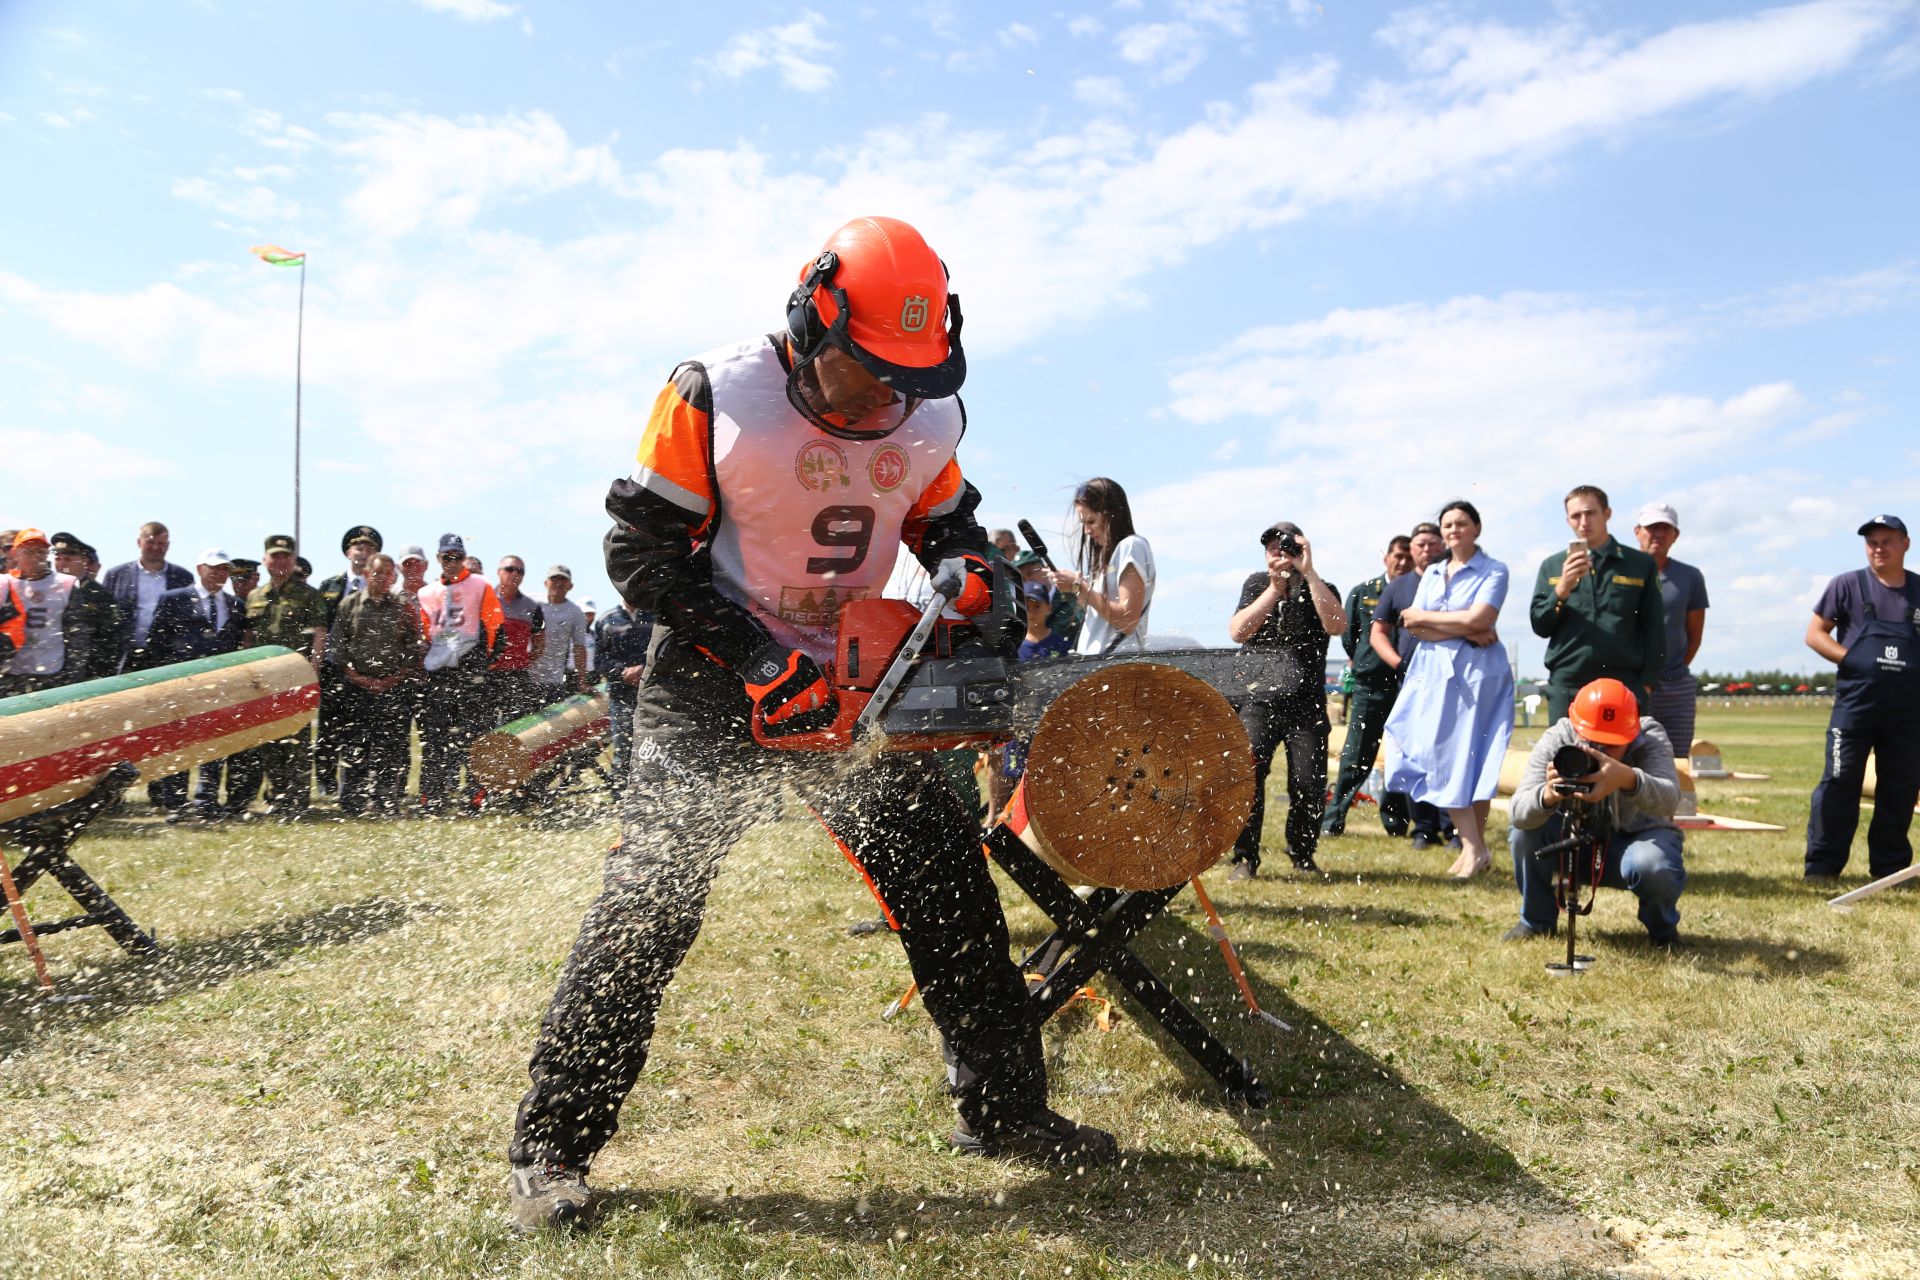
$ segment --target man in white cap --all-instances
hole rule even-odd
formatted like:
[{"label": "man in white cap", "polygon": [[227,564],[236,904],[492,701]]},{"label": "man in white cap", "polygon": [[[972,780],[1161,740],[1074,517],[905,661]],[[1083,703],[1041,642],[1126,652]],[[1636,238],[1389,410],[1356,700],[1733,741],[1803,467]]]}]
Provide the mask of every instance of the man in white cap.
[{"label": "man in white cap", "polygon": [[[586,692],[590,687],[590,670],[586,648],[588,626],[583,609],[567,598],[573,584],[571,570],[562,563],[549,567],[545,579],[546,602],[542,606],[544,643],[534,655],[529,670],[535,703],[541,707],[549,706],[574,692]],[[567,671],[571,667],[573,684],[569,688]]]},{"label": "man in white cap", "polygon": [[1640,548],[1653,558],[1658,572],[1665,622],[1665,664],[1652,689],[1646,713],[1663,725],[1678,760],[1689,758],[1696,720],[1697,684],[1689,668],[1701,645],[1709,599],[1703,575],[1697,567],[1672,559],[1669,552],[1680,533],[1676,509],[1671,504],[1656,502],[1643,505],[1637,515],[1634,532]]},{"label": "man in white cap", "polygon": [[[175,663],[235,651],[241,646],[245,622],[245,608],[225,589],[231,572],[231,558],[219,547],[204,550],[195,567],[193,585],[164,591],[157,604],[146,647],[160,662]],[[148,795],[165,810],[168,821],[178,821],[194,816],[213,817],[221,811],[216,799],[221,770],[209,764],[203,767],[193,805],[188,806],[186,771],[153,781]]]}]

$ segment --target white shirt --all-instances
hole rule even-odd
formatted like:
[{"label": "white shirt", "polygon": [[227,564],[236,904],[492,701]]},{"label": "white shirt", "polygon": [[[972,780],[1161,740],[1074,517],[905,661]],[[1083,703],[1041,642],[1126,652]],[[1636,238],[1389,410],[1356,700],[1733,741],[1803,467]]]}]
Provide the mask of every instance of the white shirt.
[{"label": "white shirt", "polygon": [[552,685],[564,683],[567,665],[571,662],[573,646],[587,644],[588,635],[583,611],[570,600],[559,604],[542,603],[544,646],[542,652],[529,666],[530,681],[536,685]]},{"label": "white shirt", "polygon": [[[196,598],[196,607],[203,617],[209,618],[211,628],[217,630],[224,624],[230,607],[226,591],[210,592],[197,580],[194,587]],[[212,601],[212,612],[208,613],[210,597]]]},{"label": "white shirt", "polygon": [[137,576],[137,589],[136,610],[132,638],[134,647],[145,647],[159,600],[165,589],[165,566],[159,571],[149,571],[135,561]]},{"label": "white shirt", "polygon": [[1130,564],[1138,571],[1143,582],[1146,596],[1137,626],[1117,646],[1113,644],[1117,634],[1112,626],[1089,607],[1086,611],[1074,652],[1083,655],[1100,655],[1109,651],[1109,647],[1144,651],[1148,630],[1148,615],[1155,584],[1155,570],[1150,545],[1139,535],[1129,535],[1116,546],[1100,582],[1100,592],[1109,602],[1113,599],[1123,572]]},{"label": "white shirt", "polygon": [[14,584],[19,590],[26,613],[24,642],[8,669],[10,674],[35,676],[56,674],[63,670],[65,661],[63,617],[78,579],[67,575],[50,572],[39,579],[14,578]]}]

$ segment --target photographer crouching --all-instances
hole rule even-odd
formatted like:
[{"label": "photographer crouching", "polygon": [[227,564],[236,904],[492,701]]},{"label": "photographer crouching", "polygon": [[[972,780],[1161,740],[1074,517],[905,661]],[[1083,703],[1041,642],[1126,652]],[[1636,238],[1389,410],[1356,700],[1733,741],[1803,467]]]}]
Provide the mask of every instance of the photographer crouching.
[{"label": "photographer crouching", "polygon": [[1512,800],[1510,826],[1516,878],[1522,896],[1520,922],[1504,936],[1510,942],[1556,933],[1558,920],[1554,884],[1558,859],[1544,850],[1563,837],[1571,819],[1577,818],[1606,841],[1603,886],[1630,889],[1639,899],[1639,916],[1654,947],[1669,950],[1679,947],[1677,902],[1686,886],[1682,834],[1672,822],[1681,793],[1670,741],[1657,721],[1640,715],[1636,696],[1620,681],[1603,677],[1584,686],[1576,693],[1567,715],[1552,726],[1536,744]]}]

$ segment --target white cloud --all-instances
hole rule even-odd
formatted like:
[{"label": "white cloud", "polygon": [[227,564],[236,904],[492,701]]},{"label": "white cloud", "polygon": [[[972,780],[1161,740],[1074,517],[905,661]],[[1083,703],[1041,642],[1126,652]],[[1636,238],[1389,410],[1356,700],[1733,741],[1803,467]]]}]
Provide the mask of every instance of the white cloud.
[{"label": "white cloud", "polygon": [[43,111],[38,114],[43,122],[53,127],[63,129],[70,128],[73,122],[67,116],[57,113]]},{"label": "white cloud", "polygon": [[300,205],[261,184],[246,185],[237,189],[206,178],[182,178],[172,184],[171,195],[213,209],[249,227],[261,228],[291,221],[300,215]]},{"label": "white cloud", "polygon": [[1131,97],[1122,82],[1117,77],[1085,76],[1074,80],[1073,89],[1075,98],[1082,103],[1102,111],[1122,111],[1131,107]]},{"label": "white cloud", "polygon": [[1183,79],[1204,59],[1205,47],[1197,31],[1185,22],[1137,24],[1124,28],[1115,35],[1116,53],[1125,61],[1148,69],[1155,84],[1171,84]]},{"label": "white cloud", "polygon": [[832,66],[818,59],[837,47],[822,36],[826,19],[809,9],[791,23],[736,34],[716,53],[700,60],[700,65],[725,79],[737,80],[762,69],[776,69],[786,87],[803,92],[822,92],[833,85],[836,74]]},{"label": "white cloud", "polygon": [[[81,432],[37,430],[0,426],[0,456],[6,457],[8,468],[17,474],[33,475],[32,502],[44,511],[65,503],[114,492],[131,482],[175,473],[177,467],[167,460]],[[16,502],[26,495],[14,494]]]},{"label": "white cloud", "polygon": [[490,22],[510,17],[521,11],[517,5],[503,3],[498,0],[415,0],[421,7],[432,12],[449,14],[463,21],[476,22]]},{"label": "white cloud", "polygon": [[1209,24],[1236,35],[1245,35],[1249,26],[1249,0],[1176,0],[1174,7],[1182,18],[1190,22]]},{"label": "white cloud", "polygon": [[1796,325],[1911,306],[1920,303],[1920,264],[1905,261],[1841,277],[1833,277],[1776,288],[1759,299],[1744,299],[1733,304],[1733,309],[1747,322],[1760,325]]},{"label": "white cloud", "polygon": [[394,116],[367,114],[329,116],[328,123],[341,133],[327,145],[357,165],[365,181],[346,199],[345,209],[354,220],[381,237],[398,237],[429,223],[444,231],[467,226],[493,202],[531,197],[587,183],[612,183],[620,169],[606,145],[575,147],[554,117],[539,111],[490,119],[471,117],[458,120],[407,113]]},{"label": "white cloud", "polygon": [[1036,45],[1040,40],[1039,34],[1033,27],[1021,22],[1014,22],[999,31],[996,38],[1006,47],[1029,46]]},{"label": "white cloud", "polygon": [[1082,14],[1074,17],[1067,23],[1067,30],[1073,37],[1082,39],[1095,37],[1105,30],[1104,24],[1097,18],[1091,15]]},{"label": "white cloud", "polygon": [[[1505,629],[1537,666],[1539,646],[1524,629],[1525,598],[1534,564],[1565,536],[1557,512],[1541,490],[1581,481],[1598,483],[1613,495],[1618,535],[1628,536],[1638,502],[1659,496],[1689,503],[1687,548],[1712,578],[1727,576],[1753,552],[1832,513],[1810,509],[1782,518],[1806,488],[1780,477],[1759,488],[1699,486],[1674,492],[1671,477],[1707,472],[1727,478],[1767,464],[1768,442],[1816,411],[1784,377],[1718,394],[1659,385],[1703,334],[1696,323],[1653,312],[1572,297],[1519,294],[1329,313],[1315,320],[1254,330],[1171,377],[1169,414],[1197,426],[1232,425],[1225,451],[1250,430],[1264,432],[1264,448],[1227,454],[1231,462],[1134,495],[1138,524],[1150,530],[1162,576],[1155,614],[1190,631],[1217,636],[1217,578],[1242,559],[1253,531],[1277,517],[1295,519],[1328,550],[1321,568],[1342,586],[1375,571],[1375,549],[1453,496],[1470,497],[1486,517],[1485,543],[1515,574]],[[1734,519],[1724,508],[1739,500],[1751,504]],[[1188,441],[1196,456],[1208,449],[1205,436]]]}]

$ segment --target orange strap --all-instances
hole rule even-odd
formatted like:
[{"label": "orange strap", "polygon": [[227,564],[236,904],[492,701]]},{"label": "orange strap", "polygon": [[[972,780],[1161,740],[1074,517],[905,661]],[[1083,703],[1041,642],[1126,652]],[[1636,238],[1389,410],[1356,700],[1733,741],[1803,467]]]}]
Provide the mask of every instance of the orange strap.
[{"label": "orange strap", "polygon": [[38,940],[3,853],[0,850],[0,893],[4,893],[5,900],[15,922],[16,928],[29,951],[43,994],[52,993],[53,983]]}]

